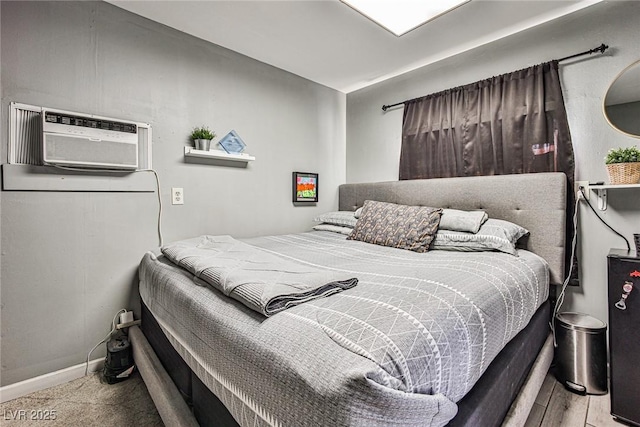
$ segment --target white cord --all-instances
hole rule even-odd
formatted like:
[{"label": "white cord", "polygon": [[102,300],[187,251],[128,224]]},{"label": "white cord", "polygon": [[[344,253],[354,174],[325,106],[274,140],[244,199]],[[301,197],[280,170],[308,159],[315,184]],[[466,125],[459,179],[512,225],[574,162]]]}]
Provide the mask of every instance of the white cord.
[{"label": "white cord", "polygon": [[[159,238],[159,245],[163,247],[163,238],[161,226],[162,210],[162,201],[160,191],[160,182],[158,173],[153,169],[139,169],[132,172],[152,172],[155,177],[157,188],[157,193],[159,208],[157,223],[158,234]],[[52,165],[57,168],[65,170],[74,171],[95,172],[118,173],[128,173],[131,171],[107,169],[87,168],[68,167],[57,165]]]},{"label": "white cord", "polygon": [[565,280],[562,286],[561,291],[556,300],[551,321],[551,326],[554,344],[554,347],[557,347],[555,331],[555,319],[564,301],[565,291],[572,275],[573,267],[573,259],[574,259],[577,241],[577,229],[578,219],[579,203],[582,199],[581,194],[579,194],[576,201],[573,217],[573,235],[571,247],[570,267]]},{"label": "white cord", "polygon": [[157,224],[159,240],[160,247],[164,246],[163,245],[163,238],[161,226],[162,210],[163,206],[162,205],[162,201],[160,191],[160,182],[158,172],[153,169],[144,169],[143,171],[148,171],[153,173],[155,177],[157,186],[157,194],[159,207]]},{"label": "white cord", "polygon": [[112,321],[112,328],[105,338],[94,346],[89,352],[87,355],[85,372],[85,376],[88,375],[88,369],[90,357],[93,352],[98,346],[102,344],[110,338],[113,333],[116,329],[116,318],[122,313],[126,312],[128,310],[124,309],[122,309],[117,312]]}]

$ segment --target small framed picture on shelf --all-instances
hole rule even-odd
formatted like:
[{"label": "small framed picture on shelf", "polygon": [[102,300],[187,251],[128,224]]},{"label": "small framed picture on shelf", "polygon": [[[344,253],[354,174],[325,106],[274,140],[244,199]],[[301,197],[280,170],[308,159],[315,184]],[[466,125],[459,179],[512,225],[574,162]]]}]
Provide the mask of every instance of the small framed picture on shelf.
[{"label": "small framed picture on shelf", "polygon": [[318,202],[318,173],[293,172],[293,203],[304,202]]},{"label": "small framed picture on shelf", "polygon": [[238,154],[242,152],[246,146],[246,145],[237,133],[233,129],[219,141],[220,146],[229,154]]}]

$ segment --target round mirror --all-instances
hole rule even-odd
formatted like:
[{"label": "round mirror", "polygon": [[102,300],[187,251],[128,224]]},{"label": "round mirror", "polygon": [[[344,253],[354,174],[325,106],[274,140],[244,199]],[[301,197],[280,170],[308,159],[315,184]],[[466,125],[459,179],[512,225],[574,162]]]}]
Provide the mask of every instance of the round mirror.
[{"label": "round mirror", "polygon": [[611,126],[620,131],[630,136],[640,138],[640,59],[627,67],[614,79],[608,90],[604,100],[604,115]]}]

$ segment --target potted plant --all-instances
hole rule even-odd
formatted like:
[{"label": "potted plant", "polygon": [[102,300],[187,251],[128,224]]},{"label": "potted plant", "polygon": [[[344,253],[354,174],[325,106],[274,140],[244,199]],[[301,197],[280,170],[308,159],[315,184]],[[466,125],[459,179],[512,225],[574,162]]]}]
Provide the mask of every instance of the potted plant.
[{"label": "potted plant", "polygon": [[191,138],[194,142],[196,150],[200,150],[209,151],[210,147],[211,140],[217,135],[207,127],[203,125],[202,127],[195,127],[191,133]]},{"label": "potted plant", "polygon": [[622,148],[612,149],[608,151],[605,161],[611,184],[636,184],[640,182],[640,151],[635,145],[627,148]]}]

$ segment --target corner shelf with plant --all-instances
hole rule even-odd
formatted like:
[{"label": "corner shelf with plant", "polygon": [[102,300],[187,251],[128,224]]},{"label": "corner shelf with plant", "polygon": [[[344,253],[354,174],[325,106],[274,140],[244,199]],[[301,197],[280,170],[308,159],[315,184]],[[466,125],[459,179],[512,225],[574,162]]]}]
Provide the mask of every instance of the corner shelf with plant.
[{"label": "corner shelf with plant", "polygon": [[607,210],[607,190],[616,189],[629,189],[631,188],[640,189],[640,150],[635,146],[613,149],[609,150],[605,158],[605,163],[611,184],[605,185],[593,185],[588,188],[595,191],[598,198],[598,206],[600,210]]}]

